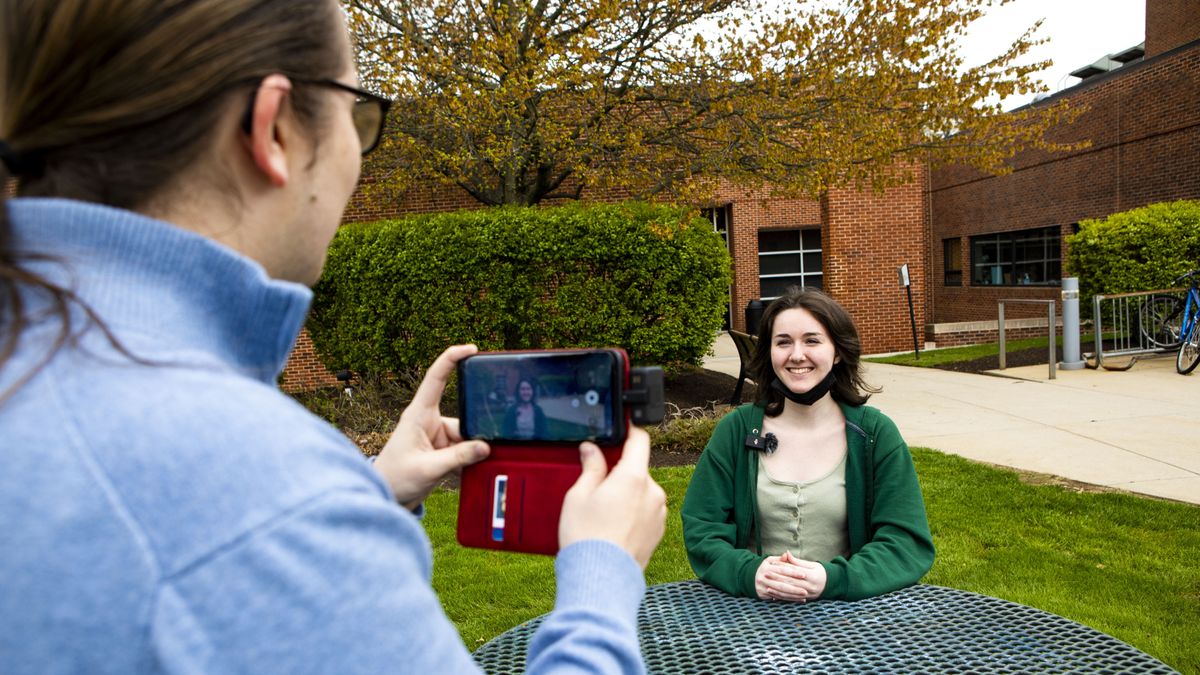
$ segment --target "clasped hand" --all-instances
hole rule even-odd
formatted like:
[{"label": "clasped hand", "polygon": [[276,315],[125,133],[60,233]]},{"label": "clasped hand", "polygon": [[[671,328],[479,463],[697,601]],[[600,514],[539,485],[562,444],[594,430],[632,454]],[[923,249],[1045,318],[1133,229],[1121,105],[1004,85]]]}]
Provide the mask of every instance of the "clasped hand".
[{"label": "clasped hand", "polygon": [[[664,533],[666,513],[666,494],[648,473],[650,442],[646,432],[635,428],[630,430],[621,459],[610,472],[599,448],[589,442],[581,445],[582,474],[566,496],[560,520],[559,543],[561,547],[586,539],[600,539],[613,542],[628,552],[643,569]],[[457,363],[478,351],[474,345],[458,345],[444,351],[429,369],[374,465],[391,487],[399,503],[414,511],[443,477],[488,457],[490,449],[483,441],[462,439],[457,418],[442,417],[439,408],[440,399]]]},{"label": "clasped hand", "polygon": [[824,591],[828,575],[820,563],[799,559],[786,550],[782,556],[770,556],[764,559],[755,574],[755,589],[760,599],[802,602],[818,599]]}]

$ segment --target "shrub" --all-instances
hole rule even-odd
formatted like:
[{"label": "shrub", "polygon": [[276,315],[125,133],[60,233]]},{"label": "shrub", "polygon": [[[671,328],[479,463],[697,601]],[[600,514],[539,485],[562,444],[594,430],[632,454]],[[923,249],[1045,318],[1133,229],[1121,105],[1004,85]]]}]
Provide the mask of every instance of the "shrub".
[{"label": "shrub", "polygon": [[1081,221],[1079,232],[1067,238],[1069,274],[1080,278],[1081,306],[1091,307],[1090,298],[1097,294],[1110,294],[1151,290],[1169,287],[1175,278],[1200,266],[1200,201],[1177,201],[1169,203],[1160,203],[1111,215],[1104,219]]},{"label": "shrub", "polygon": [[638,363],[700,363],[721,324],[730,281],[729,258],[722,241],[706,221],[678,208],[629,202],[618,206],[508,207],[423,216],[343,227],[333,241],[323,276],[317,287],[308,327],[315,346],[329,367],[364,372],[399,372],[427,366],[446,345],[471,341],[484,350],[620,346]]},{"label": "shrub", "polygon": [[659,452],[693,455],[698,455],[707,444],[724,412],[711,412],[705,411],[692,415],[678,415],[665,420],[659,425],[648,429],[650,434],[652,447]]}]

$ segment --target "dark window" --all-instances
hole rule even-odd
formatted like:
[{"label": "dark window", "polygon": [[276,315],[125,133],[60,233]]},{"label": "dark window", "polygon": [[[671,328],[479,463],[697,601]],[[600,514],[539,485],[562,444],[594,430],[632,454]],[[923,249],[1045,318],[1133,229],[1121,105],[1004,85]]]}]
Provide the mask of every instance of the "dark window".
[{"label": "dark window", "polygon": [[962,286],[961,237],[943,239],[943,252],[944,286]]},{"label": "dark window", "polygon": [[1059,226],[970,237],[971,249],[972,285],[1061,285],[1061,234]]},{"label": "dark window", "polygon": [[771,299],[781,296],[789,287],[796,286],[823,289],[823,272],[820,228],[784,230],[766,230],[758,232],[760,284],[760,299]]}]

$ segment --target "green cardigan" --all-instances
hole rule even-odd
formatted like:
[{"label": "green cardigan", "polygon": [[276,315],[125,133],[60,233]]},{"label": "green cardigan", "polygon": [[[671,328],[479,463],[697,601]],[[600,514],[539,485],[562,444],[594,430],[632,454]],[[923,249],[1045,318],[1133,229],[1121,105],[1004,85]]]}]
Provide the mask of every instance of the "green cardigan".
[{"label": "green cardigan", "polygon": [[[886,593],[915,583],[931,568],[935,554],[920,487],[910,453],[895,424],[874,407],[840,405],[845,416],[848,453],[846,466],[847,522],[851,555],[821,562],[828,574],[823,599],[854,600]],[[758,537],[751,541],[757,515],[756,486],[759,451],[745,446],[747,435],[761,435],[764,412],[760,404],[746,404],[722,418],[698,462],[687,491],[682,510],[684,540],[691,566],[701,580],[737,596],[757,597],[753,578],[764,557]]]}]

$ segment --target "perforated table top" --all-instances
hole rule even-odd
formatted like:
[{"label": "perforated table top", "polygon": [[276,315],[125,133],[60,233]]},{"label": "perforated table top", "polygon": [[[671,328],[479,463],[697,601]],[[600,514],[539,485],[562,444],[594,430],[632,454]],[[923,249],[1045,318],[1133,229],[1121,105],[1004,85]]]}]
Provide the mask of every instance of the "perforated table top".
[{"label": "perforated table top", "polygon": [[[638,629],[643,656],[649,673],[902,673],[915,672],[966,673],[993,672],[1176,673],[1158,660],[1113,637],[1054,614],[996,598],[938,586],[920,585],[878,597],[854,602],[828,601],[801,604],[737,598],[695,580],[651,586],[638,613]],[[476,661],[488,673],[519,673],[524,671],[528,642],[545,617],[539,617],[495,637],[473,653]]]}]

